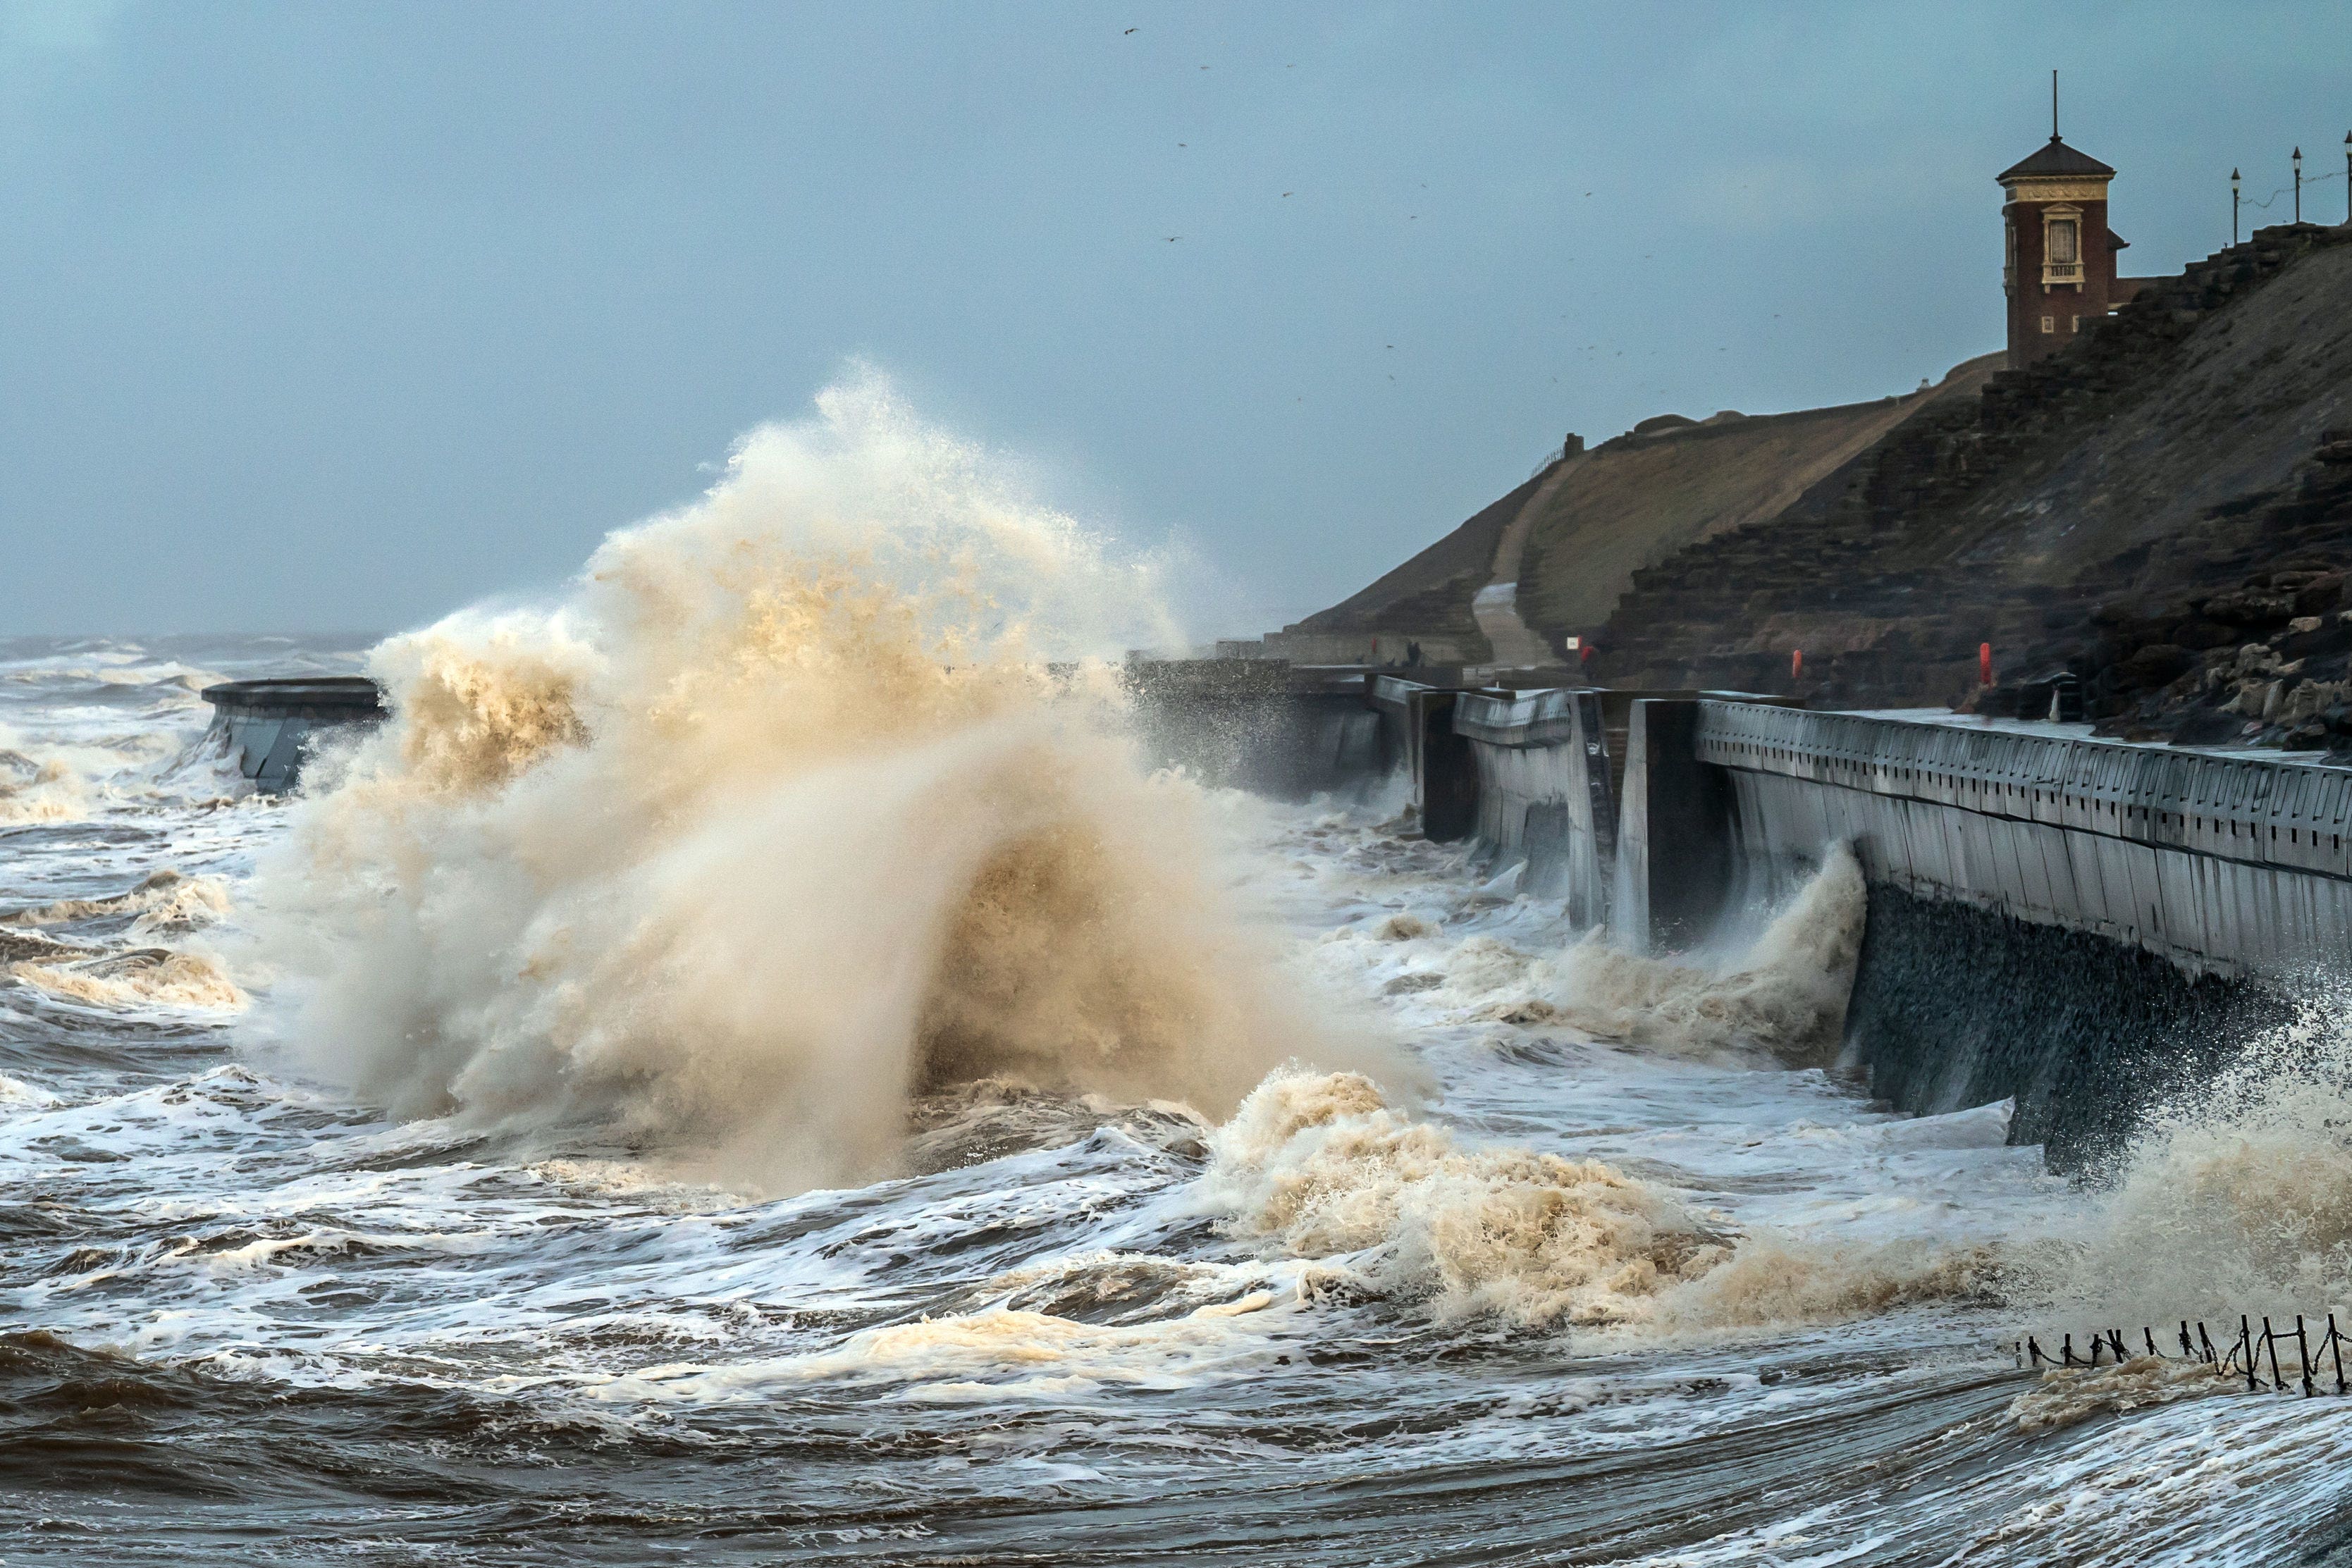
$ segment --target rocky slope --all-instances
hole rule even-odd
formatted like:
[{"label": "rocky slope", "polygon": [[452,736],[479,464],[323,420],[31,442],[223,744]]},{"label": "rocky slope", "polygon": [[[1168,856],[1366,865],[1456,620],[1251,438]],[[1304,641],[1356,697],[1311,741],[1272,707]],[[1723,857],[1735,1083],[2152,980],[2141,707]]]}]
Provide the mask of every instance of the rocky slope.
[{"label": "rocky slope", "polygon": [[[2184,722],[2209,658],[2286,632],[2298,599],[2352,554],[2352,518],[2333,432],[2352,415],[2352,231],[2293,225],[2266,231],[2149,289],[2063,354],[1992,379],[1976,401],[1948,400],[1919,410],[1839,476],[1837,495],[1817,493],[1771,518],[1707,538],[1634,577],[1601,634],[1593,674],[1616,684],[1789,690],[1840,706],[1970,699],[1980,643],[1990,643],[2002,673],[2016,676],[2066,664],[2088,682],[2095,713],[2152,732]],[[1803,674],[1791,677],[1790,654],[1802,649]]]}]

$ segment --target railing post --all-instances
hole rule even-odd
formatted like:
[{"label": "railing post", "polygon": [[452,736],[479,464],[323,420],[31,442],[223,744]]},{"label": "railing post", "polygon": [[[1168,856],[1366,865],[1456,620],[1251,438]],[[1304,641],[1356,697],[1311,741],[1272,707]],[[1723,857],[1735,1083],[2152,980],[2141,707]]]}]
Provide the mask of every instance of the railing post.
[{"label": "railing post", "polygon": [[2309,1356],[2303,1313],[2296,1313],[2296,1333],[2302,1392],[2306,1398],[2315,1393],[2312,1377],[2312,1365]]}]

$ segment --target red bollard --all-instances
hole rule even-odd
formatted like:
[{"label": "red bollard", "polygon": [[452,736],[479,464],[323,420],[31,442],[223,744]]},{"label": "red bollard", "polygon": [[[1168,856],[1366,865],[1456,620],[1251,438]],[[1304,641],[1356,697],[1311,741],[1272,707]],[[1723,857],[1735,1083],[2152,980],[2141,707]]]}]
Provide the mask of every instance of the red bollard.
[{"label": "red bollard", "polygon": [[1803,654],[1801,649],[1792,651],[1791,668],[1791,677],[1792,681],[1801,678]]},{"label": "red bollard", "polygon": [[1979,644],[1979,677],[1980,685],[1989,686],[1993,684],[1992,653],[1990,642]]}]

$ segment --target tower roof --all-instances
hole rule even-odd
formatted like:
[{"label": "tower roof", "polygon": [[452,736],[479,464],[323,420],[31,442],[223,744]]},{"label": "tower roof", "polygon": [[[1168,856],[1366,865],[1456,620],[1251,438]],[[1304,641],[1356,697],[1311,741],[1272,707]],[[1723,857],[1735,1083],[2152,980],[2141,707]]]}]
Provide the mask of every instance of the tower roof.
[{"label": "tower roof", "polygon": [[1997,176],[1998,183],[2006,183],[2013,180],[2036,177],[2074,177],[2113,178],[2116,172],[2113,168],[2066,144],[2054,133],[2044,146]]}]

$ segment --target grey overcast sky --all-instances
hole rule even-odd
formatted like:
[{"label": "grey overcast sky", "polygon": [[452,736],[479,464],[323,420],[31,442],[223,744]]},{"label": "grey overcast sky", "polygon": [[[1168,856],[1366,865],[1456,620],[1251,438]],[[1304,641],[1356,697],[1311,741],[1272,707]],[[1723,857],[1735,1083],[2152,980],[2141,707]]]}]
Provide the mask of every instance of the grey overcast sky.
[{"label": "grey overcast sky", "polygon": [[1904,392],[2000,340],[1998,172],[2046,137],[2048,69],[2062,70],[2067,140],[2120,169],[2112,212],[2132,272],[2168,271],[2227,241],[2230,167],[2267,198],[2299,141],[2314,175],[2306,214],[2341,222],[2352,76],[2352,5],[2335,4],[719,4],[719,0],[258,4],[0,0],[0,632],[383,630],[568,575],[605,530],[692,497],[746,427],[792,416],[855,359],[885,370],[928,417],[1036,460],[1054,500],[1139,544],[1190,541],[1195,635],[1267,630],[1351,591],[1522,478],[1567,430],[1603,438],[1655,412],[1773,411]]}]

